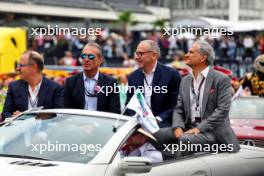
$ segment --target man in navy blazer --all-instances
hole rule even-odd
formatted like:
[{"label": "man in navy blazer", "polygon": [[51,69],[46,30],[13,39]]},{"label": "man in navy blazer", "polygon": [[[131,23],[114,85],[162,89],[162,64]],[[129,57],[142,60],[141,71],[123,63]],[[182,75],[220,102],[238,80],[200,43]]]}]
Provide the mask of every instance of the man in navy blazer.
[{"label": "man in navy blazer", "polygon": [[[118,86],[117,81],[113,78],[99,72],[99,67],[103,61],[101,48],[98,44],[94,43],[88,43],[84,48],[81,55],[83,70],[84,71],[67,79],[65,84],[64,95],[64,102],[65,108],[84,109],[94,111],[102,111],[107,112],[120,113],[120,109],[119,92],[114,92],[114,87]],[[109,90],[107,93],[107,89]]]},{"label": "man in navy blazer", "polygon": [[5,101],[3,110],[2,115],[3,119],[13,116],[17,115],[23,111],[34,108],[38,107],[43,106],[44,109],[59,108],[63,108],[63,87],[55,82],[48,79],[43,76],[42,71],[44,67],[44,60],[42,56],[38,53],[34,51],[28,51],[23,54],[17,66],[17,70],[19,74],[21,79],[10,83]]},{"label": "man in navy blazer", "polygon": [[[142,40],[139,44],[135,53],[135,58],[138,63],[140,68],[135,71],[129,75],[128,79],[128,83],[129,87],[134,87],[138,88],[143,91],[146,102],[152,110],[153,114],[161,119],[158,123],[160,127],[170,127],[172,124],[172,114],[175,107],[177,101],[177,97],[181,80],[181,77],[177,70],[175,70],[162,64],[157,61],[160,55],[160,50],[156,42],[149,40]],[[128,103],[134,92],[128,91]],[[132,115],[131,111],[127,111],[127,115]]]}]

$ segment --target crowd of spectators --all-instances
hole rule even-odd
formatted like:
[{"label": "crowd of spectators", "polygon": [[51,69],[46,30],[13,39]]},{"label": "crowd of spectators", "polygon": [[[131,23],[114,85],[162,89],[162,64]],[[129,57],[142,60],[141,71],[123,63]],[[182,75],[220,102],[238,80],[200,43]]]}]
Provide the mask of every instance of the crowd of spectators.
[{"label": "crowd of spectators", "polygon": [[124,35],[120,32],[105,32],[101,36],[86,38],[81,38],[81,36],[60,35],[58,36],[48,36],[36,37],[29,40],[30,48],[44,54],[46,64],[51,65],[65,65],[70,66],[81,65],[78,59],[81,53],[83,46],[90,40],[94,40],[102,46],[105,60],[104,66],[114,66],[118,67],[125,66],[135,66],[135,62],[132,60],[134,56],[133,54],[139,41],[146,39],[150,39],[158,42],[161,49],[161,53],[160,62],[165,63],[171,62],[182,53],[186,53],[194,41],[198,38],[202,38],[208,41],[214,48],[218,60],[230,60],[242,62],[252,62],[252,58],[264,53],[264,33],[252,34],[250,35],[245,33],[232,36],[222,36],[217,38],[213,38],[209,36],[200,36],[202,37],[188,36],[186,39],[184,36],[178,37],[168,36],[164,36],[162,32],[134,32]]},{"label": "crowd of spectators", "polygon": [[[187,74],[188,69],[183,69],[185,66],[183,59],[188,50],[196,39],[200,39],[207,40],[213,47],[215,51],[217,61],[233,62],[237,62],[241,67],[244,66],[251,68],[254,60],[257,56],[264,53],[264,33],[251,34],[251,35],[243,33],[232,36],[223,36],[215,38],[208,36],[199,36],[201,37],[187,35],[187,37],[181,36],[179,37],[165,36],[160,32],[149,31],[145,32],[132,32],[124,36],[121,32],[114,32],[104,31],[103,35],[95,37],[85,38],[78,36],[63,35],[55,36],[47,36],[30,38],[28,42],[28,48],[39,52],[44,55],[46,65],[80,66],[81,64],[79,57],[84,46],[89,40],[93,40],[100,44],[103,50],[103,55],[105,60],[103,66],[108,67],[129,67],[136,68],[137,66],[136,62],[134,59],[134,52],[139,41],[146,39],[150,39],[158,42],[161,50],[161,56],[159,61],[163,63],[170,64],[172,67],[177,68],[182,75]],[[0,94],[3,95],[10,81],[16,80],[16,76],[10,75],[0,77]],[[238,79],[244,75],[252,70],[248,69],[248,70],[239,69],[240,73],[235,73],[233,80],[236,83],[233,85],[239,85]],[[63,84],[65,78],[52,78],[61,84]]]}]

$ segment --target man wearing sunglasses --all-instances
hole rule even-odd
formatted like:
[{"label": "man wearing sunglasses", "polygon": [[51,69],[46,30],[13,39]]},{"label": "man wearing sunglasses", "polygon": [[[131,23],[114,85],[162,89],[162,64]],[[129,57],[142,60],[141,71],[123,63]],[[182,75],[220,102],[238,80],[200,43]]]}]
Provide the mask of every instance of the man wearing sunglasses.
[{"label": "man wearing sunglasses", "polygon": [[98,44],[90,42],[91,43],[86,44],[84,48],[80,57],[82,61],[83,72],[80,73],[67,79],[65,84],[64,99],[65,108],[84,109],[94,111],[102,111],[107,112],[120,113],[120,107],[119,96],[118,92],[111,91],[106,94],[106,88],[114,88],[114,86],[117,86],[117,81],[113,78],[99,72],[99,67],[103,62],[103,60],[101,48]]},{"label": "man wearing sunglasses", "polygon": [[[135,54],[135,58],[140,68],[135,71],[129,75],[128,83],[130,87],[131,86],[139,88],[143,88],[143,91],[146,102],[152,111],[155,116],[159,116],[160,121],[158,123],[160,127],[170,127],[172,123],[172,116],[173,110],[176,104],[179,87],[181,80],[180,73],[179,75],[178,71],[168,67],[158,62],[158,59],[160,55],[160,49],[158,45],[155,41],[149,40],[143,40],[138,44]],[[134,92],[128,92],[128,103]],[[127,115],[132,115],[132,112],[127,111]]]},{"label": "man wearing sunglasses", "polygon": [[19,114],[23,111],[30,109],[36,108],[42,106],[46,109],[57,108],[63,108],[64,104],[63,103],[63,89],[60,85],[55,82],[48,79],[43,76],[42,71],[44,67],[44,60],[42,56],[38,52],[32,51],[28,51],[23,54],[18,64],[17,65],[16,69],[21,79],[10,83],[5,101],[2,115],[4,118],[13,116],[13,117]]}]

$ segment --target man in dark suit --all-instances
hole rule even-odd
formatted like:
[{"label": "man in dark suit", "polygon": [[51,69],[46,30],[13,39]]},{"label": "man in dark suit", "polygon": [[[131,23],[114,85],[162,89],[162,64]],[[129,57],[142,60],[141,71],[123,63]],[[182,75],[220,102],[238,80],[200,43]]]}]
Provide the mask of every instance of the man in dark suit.
[{"label": "man in dark suit", "polygon": [[199,41],[194,44],[185,57],[185,61],[192,69],[192,73],[183,78],[180,88],[177,105],[173,114],[173,132],[175,137],[183,143],[198,144],[224,144],[229,145],[228,151],[235,152],[239,150],[239,145],[235,135],[230,126],[228,115],[231,103],[232,93],[230,79],[226,76],[210,67],[214,60],[215,55],[212,47],[207,42]]},{"label": "man in dark suit", "polygon": [[30,109],[35,108],[42,106],[46,109],[55,108],[63,108],[63,89],[60,85],[55,82],[48,79],[43,76],[42,71],[44,67],[44,60],[42,56],[38,53],[34,51],[28,51],[23,54],[17,66],[17,70],[19,74],[21,79],[10,83],[4,105],[2,116],[4,118],[14,116],[19,114],[23,111]]},{"label": "man in dark suit", "polygon": [[117,86],[117,81],[113,78],[99,72],[99,66],[102,64],[103,60],[101,48],[98,44],[94,43],[88,43],[83,49],[81,56],[80,56],[82,60],[83,72],[71,77],[66,80],[64,94],[64,100],[65,108],[69,108],[84,109],[94,111],[103,111],[107,112],[120,113],[120,109],[119,92],[114,92],[114,87]]},{"label": "man in dark suit", "polygon": [[[176,104],[179,87],[181,80],[180,73],[179,75],[178,71],[171,68],[163,65],[158,62],[158,59],[160,55],[160,50],[157,43],[151,40],[142,40],[139,44],[135,53],[135,58],[138,63],[140,68],[135,71],[129,75],[128,80],[128,86],[137,88],[142,90],[142,92],[144,95],[146,102],[152,111],[154,115],[158,117],[161,121],[157,122],[160,127],[167,127],[171,126],[172,122],[172,116],[173,110]],[[134,93],[133,91],[128,91],[128,98],[127,102],[130,100]],[[131,115],[132,113],[128,111],[127,114]]]}]

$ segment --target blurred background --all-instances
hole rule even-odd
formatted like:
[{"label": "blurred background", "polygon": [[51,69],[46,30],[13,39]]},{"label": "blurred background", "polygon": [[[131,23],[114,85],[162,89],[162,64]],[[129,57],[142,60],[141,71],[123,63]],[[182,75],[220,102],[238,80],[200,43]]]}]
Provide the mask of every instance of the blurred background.
[{"label": "blurred background", "polygon": [[[88,41],[93,40],[102,45],[105,62],[100,70],[119,79],[120,83],[127,84],[127,75],[137,67],[134,57],[134,52],[140,40],[149,39],[157,41],[161,49],[160,62],[179,70],[184,77],[190,70],[183,62],[184,56],[194,41],[198,39],[206,40],[213,46],[216,53],[216,60],[215,65],[232,79],[234,91],[238,89],[240,85],[239,80],[248,73],[252,72],[254,59],[259,55],[264,53],[264,0],[258,0],[0,0],[0,113],[8,85],[12,81],[18,79],[15,69],[16,64],[24,50],[35,50],[44,55],[46,68],[45,75],[63,85],[65,78],[76,73],[81,70],[79,58],[83,47]],[[42,36],[32,35],[32,28],[47,28],[48,25],[53,26],[72,28],[102,28],[102,35],[82,37],[69,34],[61,34],[49,36]],[[181,26],[186,28],[224,28],[234,31],[233,35],[228,36],[215,34],[215,36],[205,35],[197,36],[191,33],[182,33],[176,36],[165,36],[163,28],[177,28]]]}]

